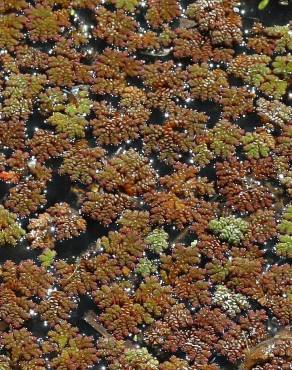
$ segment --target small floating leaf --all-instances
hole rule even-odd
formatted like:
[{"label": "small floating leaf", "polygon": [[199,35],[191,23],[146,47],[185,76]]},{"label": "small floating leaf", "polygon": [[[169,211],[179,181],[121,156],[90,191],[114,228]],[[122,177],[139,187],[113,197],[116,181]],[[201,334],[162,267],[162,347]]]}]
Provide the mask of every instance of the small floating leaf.
[{"label": "small floating leaf", "polygon": [[263,0],[259,3],[258,8],[260,10],[264,10],[268,5],[270,0]]},{"label": "small floating leaf", "polygon": [[51,266],[54,261],[55,255],[56,257],[56,253],[55,251],[48,248],[46,249],[45,249],[43,253],[39,256],[39,260],[41,261],[42,266],[47,268]]}]

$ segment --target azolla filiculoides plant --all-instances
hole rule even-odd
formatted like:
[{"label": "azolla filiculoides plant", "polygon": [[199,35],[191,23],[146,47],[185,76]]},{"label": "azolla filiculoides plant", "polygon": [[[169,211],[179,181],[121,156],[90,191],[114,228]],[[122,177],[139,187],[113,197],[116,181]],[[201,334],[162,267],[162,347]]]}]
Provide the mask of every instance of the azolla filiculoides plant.
[{"label": "azolla filiculoides plant", "polygon": [[291,105],[292,29],[283,6],[276,9],[284,17],[281,24],[266,23],[271,9],[277,8],[277,1],[262,0],[251,7],[248,1],[222,0],[12,0],[0,2],[0,361],[0,369],[31,370],[84,370],[92,368],[102,370],[216,370],[229,368],[247,370],[291,369],[292,177],[292,110]]}]

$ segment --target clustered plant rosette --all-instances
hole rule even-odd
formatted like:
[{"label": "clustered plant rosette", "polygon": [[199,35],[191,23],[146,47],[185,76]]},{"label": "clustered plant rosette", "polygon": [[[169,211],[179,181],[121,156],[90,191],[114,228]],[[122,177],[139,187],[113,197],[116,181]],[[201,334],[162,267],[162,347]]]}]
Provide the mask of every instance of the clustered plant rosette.
[{"label": "clustered plant rosette", "polygon": [[[1,94],[0,141],[0,246],[2,252],[0,270],[0,369],[34,370],[55,369],[83,370],[104,365],[111,370],[222,370],[222,361],[231,368],[240,367],[244,370],[289,370],[291,363],[291,259],[292,129],[292,109],[288,104],[291,81],[292,24],[268,26],[256,22],[248,33],[243,32],[243,19],[236,0],[199,0],[186,4],[177,0],[43,0],[39,1],[12,0],[0,2],[0,90]],[[85,302],[89,302],[93,310],[80,315]],[[80,323],[83,318],[92,328],[85,333]],[[14,262],[9,245],[21,252]],[[42,336],[33,327],[34,322],[40,323]],[[60,183],[66,185],[66,195],[58,189]],[[81,252],[74,256],[76,244]],[[88,246],[88,236],[94,240]]]}]

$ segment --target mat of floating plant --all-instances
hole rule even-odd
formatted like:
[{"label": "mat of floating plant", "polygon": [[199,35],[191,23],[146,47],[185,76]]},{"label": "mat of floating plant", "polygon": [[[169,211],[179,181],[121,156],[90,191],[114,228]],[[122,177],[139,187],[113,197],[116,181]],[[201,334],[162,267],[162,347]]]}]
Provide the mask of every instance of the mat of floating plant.
[{"label": "mat of floating plant", "polygon": [[1,121],[0,126],[0,246],[0,369],[39,370],[43,369],[182,370],[249,369],[260,370],[291,369],[292,358],[291,311],[292,206],[291,201],[292,114],[291,101],[292,44],[291,7],[280,7],[275,0],[261,13],[255,1],[205,0],[189,1],[163,0],[13,0],[0,2]]}]

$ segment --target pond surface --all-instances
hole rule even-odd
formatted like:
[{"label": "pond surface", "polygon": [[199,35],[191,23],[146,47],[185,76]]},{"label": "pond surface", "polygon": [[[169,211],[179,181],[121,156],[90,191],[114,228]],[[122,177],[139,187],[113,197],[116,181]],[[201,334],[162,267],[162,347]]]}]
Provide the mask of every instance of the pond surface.
[{"label": "pond surface", "polygon": [[[230,74],[229,69],[233,59],[241,55],[257,53],[246,45],[255,22],[261,22],[263,27],[287,25],[291,21],[292,5],[282,6],[273,0],[263,12],[258,10],[256,1],[245,1],[236,7],[235,14],[242,18],[242,41],[237,41],[235,35],[230,47],[223,46],[236,52],[230,60],[219,61],[207,60],[205,70],[185,73],[192,65],[203,62],[188,54],[188,45],[181,58],[174,56],[176,41],[181,42],[187,40],[178,31],[182,16],[170,18],[169,29],[152,25],[145,21],[145,15],[148,10],[141,2],[134,13],[118,10],[132,19],[127,22],[137,20],[144,32],[153,32],[159,40],[160,48],[149,48],[137,47],[137,51],[131,51],[131,29],[123,47],[118,41],[111,43],[110,22],[108,17],[108,30],[99,30],[102,26],[98,8],[94,12],[89,5],[79,9],[74,2],[59,2],[54,6],[52,1],[48,1],[46,7],[55,13],[62,9],[70,9],[69,26],[60,27],[59,32],[69,44],[56,49],[56,42],[61,40],[57,37],[33,37],[33,32],[38,27],[30,24],[31,10],[36,8],[36,4],[31,2],[21,10],[2,10],[3,14],[17,14],[26,18],[22,26],[23,37],[18,37],[16,47],[7,48],[0,43],[3,49],[8,51],[2,53],[2,123],[25,120],[25,146],[10,145],[5,142],[4,134],[0,132],[1,151],[4,155],[2,173],[20,173],[19,185],[10,181],[0,181],[0,199],[5,208],[16,215],[20,226],[28,233],[32,220],[39,217],[58,203],[67,203],[73,211],[65,221],[74,228],[74,217],[79,217],[86,222],[86,229],[80,235],[61,240],[56,236],[50,248],[56,251],[55,263],[62,259],[73,266],[73,279],[81,268],[83,259],[93,260],[96,255],[107,254],[110,259],[117,259],[119,266],[113,278],[97,280],[96,289],[88,288],[84,295],[65,291],[59,269],[53,264],[46,271],[54,276],[53,287],[58,291],[66,292],[67,298],[78,302],[66,319],[82,333],[92,337],[98,342],[103,334],[84,321],[84,314],[93,309],[98,320],[107,309],[114,307],[115,297],[112,304],[106,303],[102,306],[95,302],[93,297],[103,283],[109,287],[126,282],[131,286],[127,292],[133,305],[138,288],[151,278],[171,290],[160,299],[172,301],[167,305],[155,298],[153,303],[147,300],[147,294],[157,294],[152,286],[139,303],[152,320],[138,319],[133,330],[129,330],[129,335],[121,335],[117,323],[112,327],[111,322],[119,319],[131,321],[131,316],[122,311],[117,316],[108,314],[107,320],[99,321],[109,337],[127,341],[126,348],[136,345],[146,348],[153,357],[154,365],[139,365],[139,360],[131,366],[116,354],[116,363],[110,367],[111,359],[107,355],[96,361],[91,369],[175,369],[162,364],[174,356],[185,361],[180,369],[238,369],[243,360],[244,351],[274,335],[281,328],[287,326],[291,318],[291,309],[289,315],[289,286],[287,274],[291,260],[291,247],[286,256],[276,251],[280,236],[290,234],[284,227],[279,231],[279,225],[285,217],[291,223],[288,213],[291,191],[291,168],[289,175],[290,157],[288,126],[291,122],[291,116],[279,125],[276,121],[266,122],[256,108],[258,99],[277,100],[291,107],[291,71],[286,75],[280,74],[280,78],[286,82],[285,92],[280,97],[271,95],[241,78],[238,65]],[[35,165],[28,165],[29,161],[35,158],[38,144],[29,142],[41,129],[56,134],[65,132],[71,149],[78,148],[77,143],[84,139],[86,151],[101,146],[104,150],[103,155],[95,161],[88,154],[88,162],[83,161],[76,180],[74,171],[78,166],[78,153],[76,158],[65,149],[41,164],[52,170],[52,175],[41,191],[45,194],[45,205],[36,204],[37,211],[30,212],[22,218],[20,206],[9,203],[9,191],[29,181],[40,181],[34,171]],[[246,87],[246,100],[251,99],[252,109],[243,107],[236,117],[225,115],[229,123],[216,131],[216,127],[221,120],[224,109],[239,103],[221,103],[220,95],[210,93],[207,99],[202,98],[204,89],[197,93],[196,87],[202,85],[199,74],[220,69],[223,74],[222,81],[226,81],[226,89]],[[94,247],[96,241],[112,232],[120,232],[122,226],[117,221],[126,210],[145,212],[150,218],[149,223],[134,236],[145,243],[143,253],[139,255],[139,245],[134,245],[133,252],[126,244],[110,249],[106,244],[102,245],[105,250]],[[26,116],[18,110],[15,115],[6,112],[5,107],[10,107],[8,82],[13,74],[44,74],[47,79],[38,93],[31,100],[31,112]],[[175,305],[182,304],[195,321],[190,325],[179,322],[179,314],[185,321],[186,312],[177,311],[177,318],[173,312],[171,320],[178,320],[177,328],[171,328],[172,336],[182,336],[179,344],[172,338],[158,341],[159,345],[149,340],[149,332],[154,336],[156,322],[167,320],[167,313]],[[4,245],[0,251],[0,262],[2,266],[8,259],[18,264],[30,258],[40,267],[39,255],[44,251],[40,248],[33,249],[30,241],[23,236],[14,247]],[[103,67],[108,63],[97,59],[107,48],[130,53],[122,63],[127,63],[127,57],[143,61],[144,65],[150,65],[158,61],[164,63],[175,61],[169,69],[162,67],[145,72],[141,66],[119,66],[120,80],[115,69],[109,70],[116,60],[109,60],[109,66]],[[66,98],[60,104],[73,110],[68,113],[70,117],[63,128],[59,122],[50,124],[50,117],[57,112],[66,112],[64,108],[57,109],[55,103],[46,111],[41,104],[49,106],[43,94],[51,88],[58,88]],[[21,324],[42,342],[46,340],[48,331],[53,329],[56,323],[48,325],[37,309]],[[53,367],[59,369],[76,369],[69,363],[64,367],[57,367],[51,359],[58,357],[53,350],[39,367],[25,367],[24,362],[15,360],[8,347],[3,346],[2,354],[9,357],[11,369],[45,369]],[[117,210],[112,214],[112,198],[105,199],[96,209],[86,211],[84,204],[98,192],[125,197],[125,205],[116,206]],[[71,83],[62,82],[62,73],[66,76],[67,70],[52,71],[52,65],[59,68],[67,60],[78,67],[82,65],[89,67],[91,78],[87,79],[75,69],[76,79]],[[226,321],[226,329],[215,328],[215,320],[208,325],[195,316],[204,309],[213,310],[217,307],[219,311],[205,311],[223,314]],[[27,45],[44,53],[49,61],[37,62],[23,62],[19,45]],[[156,253],[147,238],[156,229],[165,229],[167,248]],[[226,296],[236,307],[234,316],[230,307],[216,301],[217,286],[227,286],[230,296]],[[84,117],[88,123],[84,129],[84,135],[71,135],[68,128],[77,116]],[[155,265],[147,277],[137,273],[137,264],[144,257]],[[187,114],[194,110],[204,113],[206,117],[203,130],[198,129],[199,124],[191,124],[199,117],[188,119]],[[136,1],[102,1],[100,7],[109,11],[115,11],[115,4],[136,4]],[[139,157],[129,156],[128,164],[109,162],[121,154],[128,153],[134,148]],[[9,158],[13,158],[16,150],[22,150],[21,158],[25,158],[24,151],[30,152],[25,164],[19,165],[20,159],[13,165]],[[255,366],[249,369],[280,369],[288,361],[285,356],[271,367]],[[60,227],[62,214],[58,213],[55,220],[51,214],[48,225],[54,229]],[[211,267],[212,262],[220,263],[213,268],[221,268],[226,277],[216,279]],[[196,171],[183,175],[187,167],[176,167],[175,162],[185,163],[188,168],[196,165]],[[245,326],[242,322],[252,310],[259,314]],[[136,118],[137,128],[125,127],[120,111],[131,116],[124,119],[130,127]],[[28,296],[37,306],[41,300],[48,300],[49,293],[46,297]],[[16,191],[19,204],[28,193],[21,189]],[[181,14],[194,2],[181,0]],[[218,164],[225,162],[225,175],[218,176]],[[234,186],[242,186],[242,193],[252,193],[246,197],[236,194]],[[26,87],[22,104],[28,104],[30,88]],[[174,195],[176,200],[159,198],[161,192]],[[72,165],[59,172],[66,158],[73,161]],[[211,220],[223,222],[223,218],[228,218],[227,225],[215,224],[212,230]],[[3,331],[9,332],[20,329],[10,323]],[[161,306],[161,313],[151,312],[151,304]],[[259,154],[254,154],[255,147],[249,151],[247,144],[260,146]],[[174,248],[182,242],[189,250],[180,251]],[[230,328],[233,324],[241,332],[240,336],[236,331],[233,338]],[[288,50],[279,53],[275,52],[271,57],[273,61],[277,55],[287,56]],[[209,152],[195,152],[200,145],[205,145]],[[160,178],[178,172],[178,177],[167,178],[161,183]],[[90,181],[80,181],[83,168]],[[160,136],[154,130],[168,125],[169,129],[165,129]],[[135,87],[137,92],[126,94],[126,87]],[[185,30],[199,28],[196,22],[187,26]],[[212,33],[208,28],[202,34],[208,39]],[[177,277],[172,277],[171,272],[178,269],[182,265]],[[247,134],[260,133],[248,142]],[[107,180],[97,175],[106,169]],[[51,56],[64,56],[55,62],[50,61]],[[269,284],[274,278],[279,287],[273,288]],[[80,91],[86,92],[82,108]],[[105,222],[106,216],[102,216],[106,209],[111,222]],[[287,307],[288,314],[279,302],[282,298]],[[5,323],[5,316],[0,308],[0,320]],[[166,338],[161,326],[157,335]],[[263,189],[262,195],[253,196],[259,188]],[[190,337],[191,346],[183,336],[187,333]],[[89,111],[86,111],[86,98],[90,100]],[[159,38],[165,32],[165,46]],[[129,99],[130,103],[123,105],[120,99]],[[110,108],[97,104],[105,100]],[[280,145],[288,138],[286,150]],[[133,219],[129,229],[136,232]],[[109,116],[114,124],[104,124]],[[105,82],[101,81],[103,77],[101,71],[105,68]],[[204,77],[207,91],[209,75]],[[238,177],[232,177],[232,171],[238,171]],[[224,338],[220,349],[215,345]],[[197,255],[193,255],[191,248],[197,248]],[[239,167],[243,163],[249,163],[245,169]],[[127,26],[122,25],[121,32],[127,31]],[[120,130],[122,139],[115,140]],[[145,128],[153,126],[153,134]],[[290,177],[290,184],[281,179]],[[144,123],[143,118],[143,109],[147,113]],[[179,260],[179,252],[186,261]],[[10,282],[2,281],[2,288]],[[136,67],[141,73],[131,72]],[[195,17],[189,16],[188,20],[192,22]],[[244,265],[237,276],[235,272]],[[17,65],[13,71],[13,59]],[[140,155],[145,161],[138,162]],[[223,351],[226,344],[228,355]],[[169,36],[171,30],[178,32]],[[12,57],[5,61],[4,55]],[[139,166],[132,165],[136,159]],[[272,67],[272,62],[267,62],[268,67]],[[200,162],[199,155],[203,158],[208,158]],[[42,186],[42,179],[36,186]],[[199,349],[191,350],[197,344]],[[234,157],[235,165],[229,157]],[[32,191],[31,200],[36,195]],[[234,338],[234,348],[230,344]],[[0,23],[0,36],[3,27]],[[133,245],[137,240],[130,239]],[[47,98],[53,100],[48,92]],[[110,138],[103,141],[102,136]],[[174,104],[179,107],[175,112]],[[86,113],[80,113],[83,107]],[[226,177],[230,183],[224,183]],[[134,262],[129,262],[132,255]],[[91,267],[90,274],[95,274]],[[133,315],[138,313],[133,308]],[[21,290],[16,294],[22,296]],[[46,238],[53,236],[47,233]],[[247,95],[254,92],[253,97]],[[128,131],[130,138],[124,133]],[[137,222],[143,223],[138,217]],[[234,197],[229,196],[234,191]]]}]

